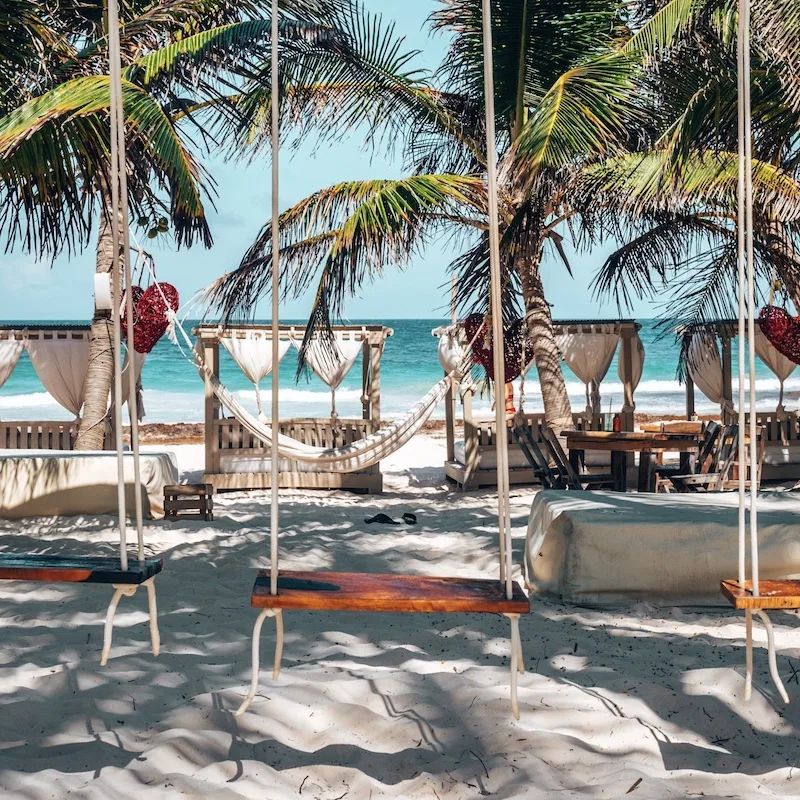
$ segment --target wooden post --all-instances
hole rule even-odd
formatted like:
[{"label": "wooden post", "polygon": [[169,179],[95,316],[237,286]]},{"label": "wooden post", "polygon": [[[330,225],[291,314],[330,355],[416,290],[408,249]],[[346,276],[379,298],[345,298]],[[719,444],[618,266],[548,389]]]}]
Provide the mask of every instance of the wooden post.
[{"label": "wooden post", "polygon": [[690,421],[694,420],[696,415],[695,412],[695,399],[694,384],[687,371],[685,382],[686,412],[686,419]]},{"label": "wooden post", "polygon": [[371,416],[370,402],[371,402],[369,383],[370,375],[370,341],[369,337],[364,340],[362,351],[362,393],[361,397],[362,405],[362,419],[369,420]]},{"label": "wooden post", "polygon": [[[206,375],[205,380],[205,470],[207,474],[214,474],[219,472],[219,459],[218,444],[214,422],[220,415],[220,404],[213,390],[211,382]],[[219,343],[217,339],[212,342],[202,338],[203,348],[203,356],[205,365],[215,377],[219,379]]]},{"label": "wooden post", "polygon": [[445,396],[445,407],[446,455],[446,461],[453,461],[455,456],[454,448],[455,440],[455,405],[456,393],[453,382],[451,382]]},{"label": "wooden post", "polygon": [[623,405],[621,411],[622,430],[629,431],[634,431],[634,413],[635,409],[634,392],[632,382],[633,360],[633,341],[635,333],[635,328],[624,326],[621,331],[622,345],[621,357],[623,364],[623,370],[625,377],[623,384]]},{"label": "wooden post", "polygon": [[371,368],[370,391],[370,402],[371,418],[376,427],[380,427],[381,417],[380,388],[380,363],[383,346],[383,340],[378,343],[371,346]]},{"label": "wooden post", "polygon": [[465,477],[463,488],[467,489],[467,485],[477,469],[478,449],[479,443],[477,430],[473,420],[472,407],[472,400],[473,390],[471,389],[465,392],[462,397],[463,411],[463,424],[465,451]]},{"label": "wooden post", "polygon": [[[732,385],[732,351],[730,334],[724,331],[721,336],[722,350],[723,397],[723,400],[727,400],[731,405],[733,404]],[[729,421],[723,418],[723,425]]]}]

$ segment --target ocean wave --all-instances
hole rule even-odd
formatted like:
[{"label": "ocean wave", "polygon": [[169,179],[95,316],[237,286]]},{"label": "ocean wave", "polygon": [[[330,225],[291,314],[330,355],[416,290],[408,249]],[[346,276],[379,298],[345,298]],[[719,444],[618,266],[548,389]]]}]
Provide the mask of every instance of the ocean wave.
[{"label": "ocean wave", "polygon": [[57,401],[47,392],[35,392],[31,393],[14,395],[0,395],[0,409],[19,408],[37,408],[44,407],[61,408]]},{"label": "ocean wave", "polygon": [[[325,403],[330,404],[331,394],[329,390],[319,391],[288,388],[280,388],[279,397],[281,401],[296,403]],[[336,402],[356,401],[360,403],[361,399],[361,391],[354,389],[341,389],[336,392]],[[242,400],[255,402],[256,394],[254,389],[246,390],[235,390],[233,393]],[[271,399],[271,390],[262,388],[260,392],[263,404]]]}]

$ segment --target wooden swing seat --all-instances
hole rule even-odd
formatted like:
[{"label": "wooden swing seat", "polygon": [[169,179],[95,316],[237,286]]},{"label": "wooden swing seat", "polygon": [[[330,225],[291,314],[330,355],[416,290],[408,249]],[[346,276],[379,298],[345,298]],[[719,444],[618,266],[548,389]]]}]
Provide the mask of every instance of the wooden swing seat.
[{"label": "wooden swing seat", "polygon": [[122,569],[119,557],[91,556],[65,556],[46,554],[16,554],[0,553],[0,580],[17,580],[43,582],[57,582],[140,585],[162,571],[164,561],[160,558],[147,559],[141,562],[136,558],[129,558],[127,571]]},{"label": "wooden swing seat", "polygon": [[295,609],[341,611],[420,612],[448,613],[453,612],[477,613],[522,614],[530,612],[530,604],[518,583],[514,582],[512,600],[506,599],[504,586],[497,580],[388,574],[372,574],[340,572],[309,572],[280,570],[278,580],[278,594],[271,595],[269,570],[261,570],[257,576],[251,597],[251,607],[266,609]]},{"label": "wooden swing seat", "polygon": [[779,579],[781,580],[759,580],[759,596],[754,596],[752,592],[752,581],[745,581],[744,585],[735,580],[722,580],[721,585],[721,592],[737,610],[782,609],[800,609],[800,580]]}]

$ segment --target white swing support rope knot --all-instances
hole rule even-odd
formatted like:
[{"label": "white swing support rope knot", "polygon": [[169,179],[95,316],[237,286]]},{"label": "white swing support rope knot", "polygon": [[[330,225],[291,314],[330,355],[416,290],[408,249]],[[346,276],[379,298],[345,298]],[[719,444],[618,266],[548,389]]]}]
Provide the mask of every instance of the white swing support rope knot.
[{"label": "white swing support rope knot", "polygon": [[140,584],[112,584],[114,591],[108,607],[104,628],[104,642],[100,662],[101,666],[106,666],[111,650],[114,623],[117,607],[122,596],[133,597],[136,593],[140,585],[146,588],[148,596],[148,610],[152,652],[156,658],[160,653],[160,634],[158,626],[158,620],[155,581],[154,575]]}]

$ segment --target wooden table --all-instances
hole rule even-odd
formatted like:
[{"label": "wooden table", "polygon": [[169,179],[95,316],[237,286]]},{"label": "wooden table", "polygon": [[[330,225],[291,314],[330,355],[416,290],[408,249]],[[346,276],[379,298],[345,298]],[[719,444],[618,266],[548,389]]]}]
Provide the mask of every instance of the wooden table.
[{"label": "wooden table", "polygon": [[681,468],[689,472],[691,455],[697,451],[699,439],[698,435],[686,433],[642,432],[615,432],[566,430],[562,432],[568,446],[570,462],[576,472],[580,472],[586,450],[610,451],[614,491],[627,491],[627,469],[628,453],[638,452],[640,456],[638,483],[638,491],[643,492],[654,491],[654,476],[655,454],[667,452],[677,452],[681,454]]}]

